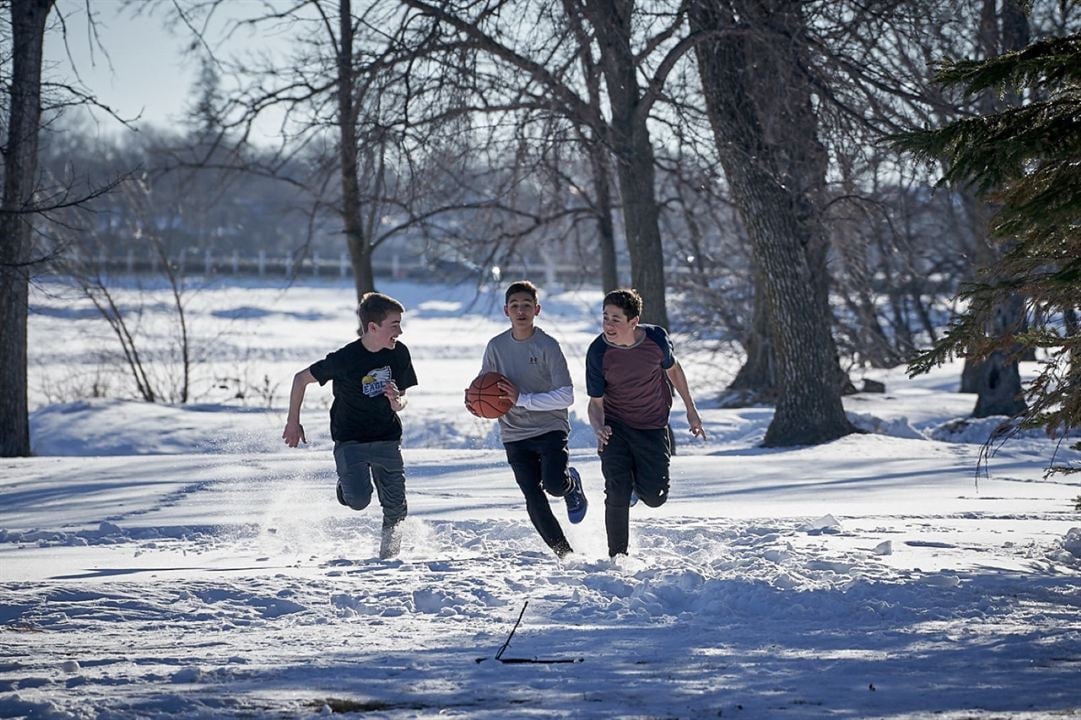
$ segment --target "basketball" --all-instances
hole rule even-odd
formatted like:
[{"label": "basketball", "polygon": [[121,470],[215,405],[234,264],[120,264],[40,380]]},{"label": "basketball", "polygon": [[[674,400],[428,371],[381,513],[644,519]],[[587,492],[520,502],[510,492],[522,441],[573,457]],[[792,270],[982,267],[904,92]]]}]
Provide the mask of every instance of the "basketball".
[{"label": "basketball", "polygon": [[494,419],[502,416],[513,406],[509,398],[500,398],[501,392],[498,386],[499,381],[506,379],[502,374],[494,372],[487,372],[475,378],[466,391],[466,403],[473,412],[483,418]]}]

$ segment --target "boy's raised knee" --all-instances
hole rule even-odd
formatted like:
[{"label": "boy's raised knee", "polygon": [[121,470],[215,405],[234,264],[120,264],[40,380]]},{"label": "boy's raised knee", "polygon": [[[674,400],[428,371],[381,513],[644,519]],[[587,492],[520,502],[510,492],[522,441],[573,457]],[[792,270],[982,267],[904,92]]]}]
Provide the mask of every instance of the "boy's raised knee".
[{"label": "boy's raised knee", "polygon": [[339,500],[345,505],[354,510],[360,511],[365,509],[371,504],[371,495],[364,496],[360,496],[350,493],[347,490],[340,493]]}]

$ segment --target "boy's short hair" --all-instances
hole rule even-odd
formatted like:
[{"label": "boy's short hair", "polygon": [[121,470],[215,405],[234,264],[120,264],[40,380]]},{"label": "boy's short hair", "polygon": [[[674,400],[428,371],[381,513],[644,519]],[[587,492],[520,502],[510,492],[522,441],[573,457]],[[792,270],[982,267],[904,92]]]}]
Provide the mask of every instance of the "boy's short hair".
[{"label": "boy's short hair", "polygon": [[357,313],[360,321],[361,333],[366,331],[370,322],[380,325],[391,312],[405,313],[405,308],[401,303],[387,295],[376,292],[368,292],[363,295],[357,309]]},{"label": "boy's short hair", "polygon": [[535,304],[538,300],[538,288],[531,282],[527,280],[520,280],[512,283],[507,289],[505,295],[505,303],[509,302],[510,297],[514,294],[521,293],[528,293]]},{"label": "boy's short hair", "polygon": [[641,316],[643,305],[643,301],[639,293],[634,288],[621,288],[610,292],[605,296],[602,307],[611,305],[622,309],[628,320]]}]

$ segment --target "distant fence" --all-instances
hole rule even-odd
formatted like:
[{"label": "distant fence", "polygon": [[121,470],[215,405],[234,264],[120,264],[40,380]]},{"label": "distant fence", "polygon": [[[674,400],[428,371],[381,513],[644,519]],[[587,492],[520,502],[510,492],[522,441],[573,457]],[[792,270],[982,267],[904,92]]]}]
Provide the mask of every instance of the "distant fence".
[{"label": "distant fence", "polygon": [[[260,250],[255,256],[242,256],[238,252],[222,255],[207,250],[202,253],[183,252],[168,261],[181,275],[200,274],[207,276],[314,277],[347,279],[352,277],[352,265],[348,253],[342,251],[336,258],[319,256],[318,252],[298,258],[292,255],[274,256]],[[426,261],[416,257],[404,258],[393,254],[389,259],[379,258],[372,262],[375,276],[399,279],[438,279],[450,281],[459,281],[484,275],[498,280],[527,277],[550,284],[590,283],[599,277],[599,272],[587,269],[578,264],[545,262],[535,266],[520,264],[484,270],[470,263],[447,260]],[[123,255],[100,254],[92,260],[84,259],[79,264],[95,266],[100,274],[158,274],[162,269],[162,260],[157,253],[140,254],[130,250]],[[621,274],[629,275],[629,271],[622,267]]]}]

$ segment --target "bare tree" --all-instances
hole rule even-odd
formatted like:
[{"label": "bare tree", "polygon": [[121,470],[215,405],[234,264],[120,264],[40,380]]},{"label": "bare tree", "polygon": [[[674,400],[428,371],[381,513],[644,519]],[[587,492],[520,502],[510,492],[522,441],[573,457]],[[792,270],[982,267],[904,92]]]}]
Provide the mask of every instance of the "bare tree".
[{"label": "bare tree", "polygon": [[[996,415],[1014,416],[1024,412],[1027,406],[1023,394],[1017,355],[1011,347],[990,353],[980,360],[966,358],[962,376],[962,391],[975,392],[978,398],[973,411],[975,418]],[[1020,49],[1028,44],[1030,32],[1028,20],[1021,6],[1014,0],[1003,0],[1001,7],[993,0],[983,0],[979,31],[979,46],[984,60],[1003,53]],[[1024,297],[1012,295],[998,301],[992,310],[986,331],[989,337],[1004,337],[1020,331],[1026,325]],[[991,211],[980,201],[970,196],[966,199],[977,215],[985,240],[978,255],[981,265],[987,266],[997,261],[1003,252],[989,239]],[[988,115],[1009,105],[1019,105],[1019,99],[1013,95],[1000,100],[989,90],[979,96],[978,107],[981,114]]]},{"label": "bare tree", "polygon": [[750,236],[768,304],[770,334],[778,361],[779,394],[774,417],[765,436],[765,445],[796,445],[822,443],[852,432],[841,403],[841,374],[832,333],[826,262],[828,235],[821,215],[828,158],[817,137],[810,82],[802,67],[802,38],[806,36],[806,23],[799,6],[786,2],[729,2],[725,0],[700,0],[691,6],[691,28],[711,35],[695,47],[710,119],[716,135],[719,154],[734,199]]},{"label": "bare tree", "polygon": [[[632,0],[566,0],[559,6],[543,2],[530,9],[548,18],[549,25],[524,36],[509,26],[516,24],[517,13],[501,13],[508,3],[495,0],[464,8],[447,3],[422,0],[400,0],[404,4],[439,21],[494,62],[511,70],[502,76],[512,82],[520,98],[559,114],[588,131],[591,138],[603,139],[614,160],[633,282],[644,297],[646,319],[663,324],[668,322],[664,269],[665,265],[659,225],[660,207],[656,196],[654,151],[649,129],[650,114],[659,98],[669,73],[694,42],[683,36],[685,23],[681,8],[657,13],[642,11]],[[584,57],[593,57],[604,79],[607,107],[601,107],[599,87],[590,83],[591,61],[587,60],[585,79],[576,73]],[[586,47],[591,48],[591,56],[582,55]]]},{"label": "bare tree", "polygon": [[37,181],[38,140],[41,123],[41,69],[46,21],[54,0],[12,0],[9,5],[12,31],[11,83],[8,109],[7,136],[3,149],[4,173],[3,197],[0,201],[0,325],[3,329],[3,339],[0,343],[0,457],[27,456],[30,452],[27,382],[27,321],[35,190]]},{"label": "bare tree", "polygon": [[[161,206],[180,202],[180,195],[168,194],[158,200],[146,174],[141,177],[128,179],[117,194],[124,207],[124,216],[105,231],[72,220],[56,223],[56,244],[60,249],[49,265],[61,275],[71,280],[85,298],[91,302],[108,325],[120,349],[121,364],[134,383],[137,396],[147,402],[188,402],[192,396],[194,367],[196,360],[186,307],[189,300],[183,260],[184,247],[173,253],[157,226],[161,218],[175,215],[175,211]],[[173,306],[169,316],[173,338],[172,349],[159,354],[149,351],[140,333],[141,307],[130,307],[120,299],[117,286],[99,260],[113,245],[117,231],[134,239],[154,253],[155,277],[165,279]]]},{"label": "bare tree", "polygon": [[[302,152],[334,160],[314,165],[319,174],[310,184],[315,193],[314,208],[334,211],[340,219],[350,259],[358,298],[375,287],[372,254],[378,243],[372,221],[382,215],[380,204],[388,149],[395,141],[385,109],[394,103],[394,29],[401,21],[400,13],[379,14],[378,3],[365,3],[356,13],[351,0],[316,0],[278,8],[268,5],[253,5],[250,15],[228,21],[225,39],[243,28],[288,33],[298,38],[290,57],[255,56],[227,59],[211,52],[212,60],[246,85],[221,105],[219,122],[223,131],[236,134],[238,143],[250,142],[255,124],[271,110],[282,111],[282,146],[276,156],[258,164],[240,160],[235,168],[273,177]],[[223,0],[192,0],[169,5],[174,20],[191,29],[198,47],[210,54],[211,42],[205,35],[208,19],[225,8]],[[327,195],[329,176],[324,171],[337,173],[337,192]]]}]

